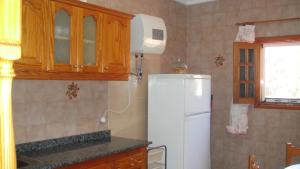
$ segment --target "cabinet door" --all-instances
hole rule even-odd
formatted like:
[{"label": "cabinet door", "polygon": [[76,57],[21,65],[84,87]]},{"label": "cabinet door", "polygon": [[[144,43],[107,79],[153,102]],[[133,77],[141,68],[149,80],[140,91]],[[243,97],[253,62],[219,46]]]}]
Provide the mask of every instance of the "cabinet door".
[{"label": "cabinet door", "polygon": [[18,77],[18,71],[41,71],[46,68],[45,61],[47,57],[46,55],[49,53],[47,49],[49,40],[48,39],[47,27],[46,6],[47,0],[22,0],[22,54],[21,59],[16,61],[14,67]]},{"label": "cabinet door", "polygon": [[51,56],[51,60],[50,64],[51,70],[55,71],[64,72],[76,71],[79,69],[76,62],[77,54],[77,38],[76,34],[77,30],[77,11],[76,7],[75,7],[61,3],[55,2],[51,2],[52,12],[52,30],[51,37],[52,49],[50,54]]},{"label": "cabinet door", "polygon": [[77,59],[77,65],[79,66],[80,70],[80,71],[87,72],[97,72],[101,71],[100,62],[101,64],[101,56],[102,48],[101,50],[102,40],[102,27],[103,19],[102,15],[98,12],[90,10],[84,9],[79,9],[79,25],[78,32],[79,36],[78,41],[78,48],[79,56]]},{"label": "cabinet door", "polygon": [[103,65],[103,71],[109,73],[129,73],[130,67],[129,68],[130,52],[130,23],[129,19],[110,15],[106,15],[105,20],[104,27],[105,25],[105,42],[104,46]]}]

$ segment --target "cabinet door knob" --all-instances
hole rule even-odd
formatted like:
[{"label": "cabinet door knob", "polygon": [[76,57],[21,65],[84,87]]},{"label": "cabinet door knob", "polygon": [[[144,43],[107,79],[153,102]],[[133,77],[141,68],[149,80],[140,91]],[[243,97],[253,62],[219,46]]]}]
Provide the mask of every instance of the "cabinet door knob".
[{"label": "cabinet door knob", "polygon": [[107,67],[106,65],[104,68],[104,71],[108,71],[109,69],[108,65]]}]

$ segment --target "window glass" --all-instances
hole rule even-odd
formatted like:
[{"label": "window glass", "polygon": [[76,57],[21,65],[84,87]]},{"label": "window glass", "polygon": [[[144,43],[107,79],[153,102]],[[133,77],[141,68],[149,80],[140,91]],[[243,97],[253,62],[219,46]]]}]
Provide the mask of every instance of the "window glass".
[{"label": "window glass", "polygon": [[240,66],[240,80],[246,80],[246,71],[245,66]]},{"label": "window glass", "polygon": [[245,83],[240,83],[240,97],[246,97],[246,87]]},{"label": "window glass", "polygon": [[248,49],[248,62],[251,64],[255,63],[254,62],[254,49]]},{"label": "window glass", "polygon": [[246,53],[245,49],[240,49],[240,62],[241,64],[245,64],[246,57]]},{"label": "window glass", "polygon": [[[284,99],[291,100],[300,99],[300,43],[294,43],[267,44],[264,44],[264,93],[265,99],[269,100]],[[283,102],[282,100],[279,102]]]},{"label": "window glass", "polygon": [[248,96],[250,97],[254,97],[254,91],[255,93],[254,88],[254,83],[249,83],[248,88]]},{"label": "window glass", "polygon": [[249,71],[248,72],[249,76],[249,80],[254,80],[254,67],[253,66],[249,66]]}]

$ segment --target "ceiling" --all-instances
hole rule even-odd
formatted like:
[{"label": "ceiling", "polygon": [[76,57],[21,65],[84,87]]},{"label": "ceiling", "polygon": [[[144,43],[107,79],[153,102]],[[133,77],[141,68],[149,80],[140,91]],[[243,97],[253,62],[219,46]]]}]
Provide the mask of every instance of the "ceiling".
[{"label": "ceiling", "polygon": [[186,5],[190,5],[202,3],[212,1],[216,1],[214,0],[174,0],[176,1]]}]

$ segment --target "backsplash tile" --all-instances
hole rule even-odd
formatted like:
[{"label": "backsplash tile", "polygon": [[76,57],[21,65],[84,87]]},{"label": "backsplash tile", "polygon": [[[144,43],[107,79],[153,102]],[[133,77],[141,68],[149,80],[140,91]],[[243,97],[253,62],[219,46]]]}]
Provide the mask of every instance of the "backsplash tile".
[{"label": "backsplash tile", "polygon": [[107,107],[107,82],[103,81],[75,81],[80,87],[80,94],[77,98],[70,100],[65,94],[67,85],[68,85],[73,81],[43,80],[14,80],[13,83],[12,97],[13,109],[14,127],[16,139],[16,143],[20,143],[67,136],[108,129],[107,128],[107,124],[101,124],[98,122],[99,118]]}]

